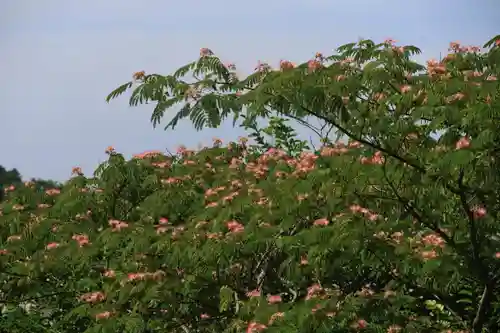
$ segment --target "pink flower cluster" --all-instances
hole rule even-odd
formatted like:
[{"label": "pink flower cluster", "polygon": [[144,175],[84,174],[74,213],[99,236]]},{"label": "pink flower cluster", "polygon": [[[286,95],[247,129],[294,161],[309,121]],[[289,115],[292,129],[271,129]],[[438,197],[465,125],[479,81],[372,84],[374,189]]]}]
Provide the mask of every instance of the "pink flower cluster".
[{"label": "pink flower cluster", "polygon": [[129,226],[127,222],[125,222],[118,220],[112,220],[114,219],[110,220],[109,219],[108,223],[112,228],[113,231],[120,231],[120,230],[128,227]]},{"label": "pink flower cluster", "polygon": [[376,213],[369,210],[369,209],[362,207],[358,205],[352,205],[348,208],[350,209],[352,213],[360,213],[366,216],[370,221],[374,221],[378,219],[379,218],[379,214]]},{"label": "pink flower cluster", "polygon": [[81,300],[87,303],[92,303],[92,304],[103,301],[106,297],[104,293],[102,292],[89,292],[91,293],[87,293],[80,296],[80,300]]}]

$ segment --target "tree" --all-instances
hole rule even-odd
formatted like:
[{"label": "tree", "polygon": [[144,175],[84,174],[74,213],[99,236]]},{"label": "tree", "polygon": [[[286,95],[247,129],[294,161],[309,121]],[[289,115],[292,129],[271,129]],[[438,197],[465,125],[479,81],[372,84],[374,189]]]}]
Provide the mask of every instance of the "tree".
[{"label": "tree", "polygon": [[[171,76],[136,74],[135,79],[141,83],[132,93],[129,104],[134,105],[148,101],[157,102],[152,117],[153,124],[157,125],[167,109],[179,103],[185,103],[166,127],[174,127],[180,119],[189,117],[197,129],[207,126],[213,127],[229,116],[240,117],[243,112],[247,120],[276,114],[301,119],[309,115],[323,120],[351,139],[369,146],[377,151],[376,159],[382,163],[384,170],[375,184],[366,183],[353,191],[360,199],[395,205],[404,217],[412,216],[416,222],[440,235],[462,260],[457,267],[467,267],[475,290],[484,290],[474,302],[475,315],[468,318],[474,332],[480,332],[488,319],[494,316],[491,304],[498,301],[493,291],[498,285],[498,264],[487,250],[498,246],[498,230],[494,225],[498,221],[500,181],[497,172],[500,160],[498,148],[499,93],[500,35],[485,44],[486,52],[477,47],[465,47],[451,42],[449,55],[441,62],[430,60],[425,67],[409,59],[420,50],[412,46],[396,46],[392,40],[379,44],[366,40],[341,46],[336,54],[325,58],[321,53],[305,64],[298,66],[284,60],[276,71],[266,64],[258,64],[255,73],[241,80],[236,77],[233,66],[226,66],[208,49],[201,49],[199,60],[182,67]],[[487,223],[477,222],[477,211],[488,211],[491,217]],[[116,97],[132,86],[128,82],[110,94],[108,100]],[[182,79],[191,72],[195,82]],[[498,323],[490,323],[490,330],[496,330]],[[459,233],[465,238],[455,241]]]},{"label": "tree", "polygon": [[[6,191],[11,191],[13,190],[22,183],[22,179],[21,175],[17,169],[12,169],[8,171],[0,165],[0,202],[2,201]],[[60,188],[62,185],[55,181],[49,180],[38,179],[32,178],[29,182],[33,184],[38,190]]]},{"label": "tree", "polygon": [[[1,205],[0,303],[4,304],[1,324],[4,331],[103,332],[239,332],[347,332],[351,331],[380,332],[498,331],[500,255],[498,233],[496,123],[498,112],[498,46],[484,53],[459,49],[444,64],[431,63],[428,74],[402,75],[402,71],[422,68],[410,62],[407,51],[417,50],[364,41],[341,48],[342,54],[328,59],[319,55],[310,63],[293,68],[285,61],[278,72],[261,65],[260,71],[241,82],[217,65],[220,61],[205,49],[193,70],[198,77],[203,73],[208,77],[190,85],[175,77],[136,75],[143,82],[133,93],[133,99],[144,102],[151,93],[161,104],[190,92],[182,116],[190,116],[197,125],[216,125],[221,118],[244,113],[258,143],[255,147],[245,140],[225,146],[217,139],[213,147],[194,152],[181,147],[175,156],[149,151],[128,160],[109,147],[109,159],[99,167],[93,177],[85,177],[80,169],[60,190],[35,191],[33,187],[19,186]],[[275,113],[301,119],[312,112],[351,138],[347,143],[329,143],[317,151],[301,151],[305,146],[278,116],[262,131],[252,120]],[[187,87],[214,89],[218,91],[196,92]],[[157,107],[152,120],[158,122],[162,115]],[[473,70],[465,81],[462,71]],[[251,87],[241,93],[244,82]],[[273,136],[270,143],[262,133]]]},{"label": "tree", "polygon": [[32,178],[30,181],[38,190],[55,189],[59,189],[63,186],[59,182],[51,180],[47,180],[41,179]]},{"label": "tree", "polygon": [[4,192],[7,187],[11,185],[20,183],[22,181],[19,173],[17,169],[13,169],[9,170],[5,169],[4,167],[0,165],[0,202],[2,201],[4,196]]},{"label": "tree", "polygon": [[5,169],[4,167],[0,165],[0,184],[3,185],[9,185],[19,183],[21,182],[21,177],[17,169],[13,169],[9,170]]}]

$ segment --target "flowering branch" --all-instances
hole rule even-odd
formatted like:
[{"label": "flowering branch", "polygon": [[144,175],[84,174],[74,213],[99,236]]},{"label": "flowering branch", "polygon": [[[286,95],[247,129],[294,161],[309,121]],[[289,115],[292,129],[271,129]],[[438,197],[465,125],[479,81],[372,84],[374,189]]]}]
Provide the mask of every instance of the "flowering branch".
[{"label": "flowering branch", "polygon": [[471,240],[473,261],[477,263],[483,280],[485,281],[488,279],[487,275],[488,275],[487,271],[482,264],[479,252],[479,247],[478,232],[475,220],[474,214],[467,200],[466,193],[464,189],[464,182],[463,184],[464,176],[464,169],[462,168],[459,173],[458,182],[458,187],[461,191],[458,193],[462,207],[466,214],[468,218],[469,222],[469,229]]},{"label": "flowering branch", "polygon": [[454,240],[443,231],[436,222],[429,222],[425,221],[423,217],[410,202],[410,201],[402,197],[401,196],[396,188],[389,178],[387,174],[386,161],[384,161],[383,170],[383,174],[386,181],[391,190],[398,200],[403,206],[418,222],[439,234],[448,244],[457,250],[457,252],[461,252],[458,247]]},{"label": "flowering branch", "polygon": [[460,190],[459,196],[462,207],[468,217],[469,223],[468,222],[472,248],[472,262],[476,265],[482,280],[485,285],[482,295],[478,304],[476,314],[472,326],[472,333],[481,333],[491,304],[493,293],[496,283],[495,279],[490,280],[488,270],[480,256],[480,244],[478,231],[473,210],[471,208],[467,200],[466,193],[464,189],[464,178],[465,172],[463,168],[460,171],[457,182]]}]

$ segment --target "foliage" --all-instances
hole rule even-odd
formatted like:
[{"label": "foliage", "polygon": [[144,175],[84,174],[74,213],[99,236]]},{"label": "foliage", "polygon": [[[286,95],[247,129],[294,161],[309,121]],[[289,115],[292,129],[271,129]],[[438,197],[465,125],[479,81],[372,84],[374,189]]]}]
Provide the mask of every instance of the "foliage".
[{"label": "foliage", "polygon": [[0,165],[0,184],[3,185],[8,185],[21,182],[21,176],[18,170],[14,168],[15,169],[8,170],[4,168],[4,167]]},{"label": "foliage", "polygon": [[[18,185],[22,184],[22,179],[21,175],[18,170],[14,168],[9,171],[0,165],[0,202],[3,201],[4,196],[6,192],[11,191]],[[55,188],[59,188],[62,186],[59,183],[51,180],[35,179],[34,178],[29,182],[34,184],[37,189],[41,190]]]},{"label": "foliage", "polygon": [[310,148],[306,141],[295,138],[297,135],[295,130],[288,124],[288,119],[277,117],[271,117],[268,126],[261,129],[255,120],[256,119],[246,119],[241,126],[250,132],[249,137],[253,139],[258,145],[253,147],[253,152],[264,152],[269,149],[273,148],[283,150],[288,155],[294,157],[298,156],[303,151]]},{"label": "foliage", "polygon": [[0,165],[0,202],[3,201],[5,188],[13,184],[16,184],[22,182],[21,177],[18,170],[16,169],[8,170],[4,168],[4,167]]},{"label": "foliage", "polygon": [[[185,103],[170,125],[188,116],[197,128],[217,125],[228,116],[241,117],[261,146],[254,147],[245,140],[225,146],[217,139],[212,147],[193,152],[183,148],[171,157],[158,152],[146,152],[128,160],[109,147],[109,159],[89,178],[80,171],[60,189],[37,191],[29,184],[9,191],[0,211],[0,303],[4,304],[0,330],[11,332],[335,332],[498,332],[500,314],[500,292],[499,161],[498,142],[500,37],[495,38],[486,52],[453,44],[452,53],[441,62],[430,61],[425,69],[408,58],[418,49],[365,41],[340,47],[339,54],[328,57],[319,54],[309,63],[297,66],[285,61],[276,72],[263,64],[247,78],[239,81],[230,66],[224,67],[211,51],[202,48],[201,59],[170,76],[135,74],[140,83],[132,93],[131,104],[157,101],[152,120],[156,125],[171,105]],[[327,143],[316,152],[301,151],[306,143],[297,141],[282,117],[304,120],[308,116],[318,117],[350,139],[347,143]],[[255,126],[255,119],[277,115],[264,131]],[[133,85],[128,82],[109,96],[114,98]],[[181,80],[191,69],[197,81],[191,83]],[[270,134],[273,140],[258,139]]]}]

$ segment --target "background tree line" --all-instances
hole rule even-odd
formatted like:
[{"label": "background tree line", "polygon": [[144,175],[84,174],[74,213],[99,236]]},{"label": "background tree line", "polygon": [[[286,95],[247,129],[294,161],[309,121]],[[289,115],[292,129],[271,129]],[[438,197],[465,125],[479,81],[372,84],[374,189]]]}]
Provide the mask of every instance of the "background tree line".
[{"label": "background tree line", "polygon": [[[5,189],[11,185],[15,186],[20,184],[23,182],[22,177],[19,171],[15,168],[9,170],[4,167],[0,164],[0,202],[3,201],[5,193]],[[50,188],[61,188],[62,185],[56,181],[43,179],[31,178],[30,182],[34,183],[35,187],[40,190],[44,190]]]}]

